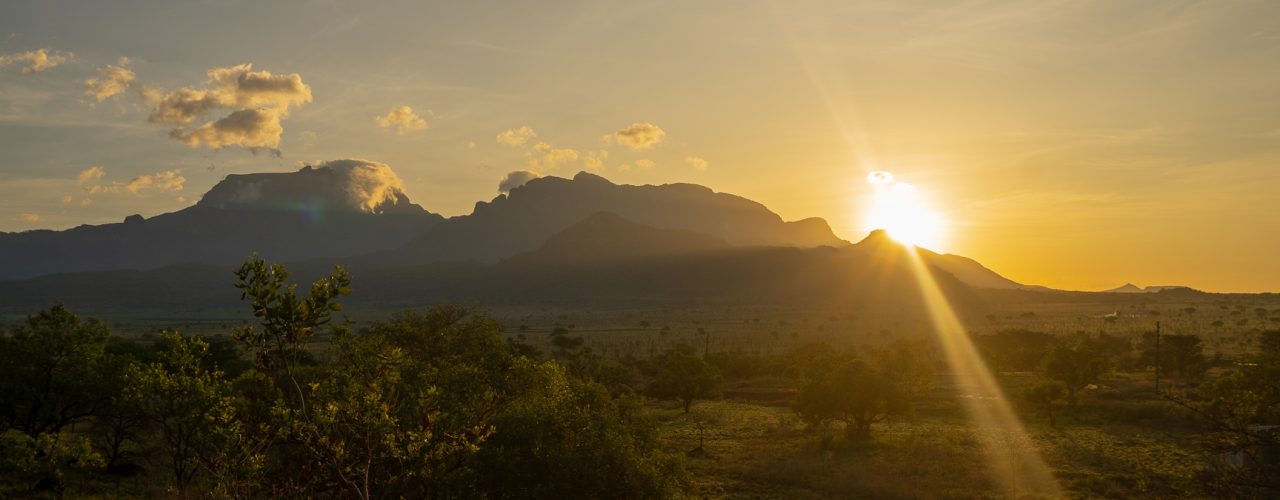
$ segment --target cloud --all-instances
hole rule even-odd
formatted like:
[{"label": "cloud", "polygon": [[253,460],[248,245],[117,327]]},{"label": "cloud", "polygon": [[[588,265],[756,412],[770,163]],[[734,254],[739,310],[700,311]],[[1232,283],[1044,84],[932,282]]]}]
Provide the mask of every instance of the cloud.
[{"label": "cloud", "polygon": [[532,147],[532,151],[528,153],[529,160],[526,162],[528,170],[552,170],[558,168],[559,164],[576,161],[581,156],[577,150],[565,148],[556,148],[545,142],[538,142]]},{"label": "cloud", "polygon": [[700,157],[694,156],[687,156],[685,159],[685,163],[697,170],[703,171],[707,170],[709,165],[706,159]]},{"label": "cloud", "polygon": [[646,150],[660,143],[665,136],[665,132],[658,126],[647,122],[641,123],[638,122],[616,132],[612,135],[612,139],[623,145],[627,146],[636,151]]},{"label": "cloud", "polygon": [[240,146],[252,149],[266,149],[278,154],[279,141],[283,132],[280,113],[270,108],[238,110],[216,121],[206,123],[194,129],[175,129],[170,132],[171,137],[193,147],[203,146],[214,149],[230,146]]},{"label": "cloud", "polygon": [[163,171],[148,175],[139,176],[134,178],[124,185],[125,189],[134,194],[137,194],[144,190],[152,189],[169,192],[174,192],[182,190],[186,180],[177,170],[171,170],[167,171]]},{"label": "cloud", "polygon": [[646,159],[639,159],[634,162],[636,167],[642,170],[647,170],[653,168],[656,164],[654,161]]},{"label": "cloud", "polygon": [[104,168],[100,166],[90,166],[77,174],[77,183],[82,184],[100,179],[105,176],[106,173]]},{"label": "cloud", "polygon": [[517,129],[509,129],[499,133],[496,137],[496,142],[511,146],[518,146],[523,145],[537,135],[529,126],[522,126]]},{"label": "cloud", "polygon": [[16,216],[16,219],[21,221],[31,223],[38,222],[43,219],[40,215],[29,213],[23,213]]},{"label": "cloud", "polygon": [[[275,75],[268,71],[253,71],[250,64],[210,69],[205,88],[183,87],[166,94],[161,90],[144,86],[140,91],[146,100],[155,106],[147,121],[176,127],[169,136],[193,147],[219,148],[229,146],[241,146],[256,150],[260,148],[270,149],[278,153],[280,137],[283,132],[281,120],[288,116],[289,108],[312,102],[311,90],[296,73]],[[214,112],[223,109],[235,110],[227,115],[194,128],[184,128]]]},{"label": "cloud", "polygon": [[343,190],[352,204],[364,212],[377,213],[382,204],[395,203],[404,192],[404,183],[387,164],[363,159],[343,159],[324,162],[317,165],[317,169],[329,169],[334,175],[335,181]]},{"label": "cloud", "polygon": [[499,182],[498,189],[500,193],[507,193],[541,176],[531,171],[525,170],[518,170],[509,173]]},{"label": "cloud", "polygon": [[304,166],[295,173],[254,174],[250,175],[229,175],[205,194],[199,204],[217,208],[240,207],[256,207],[278,210],[283,208],[312,210],[343,209],[378,214],[394,208],[407,199],[404,194],[404,184],[388,164],[364,159],[338,159]]},{"label": "cloud", "polygon": [[102,102],[110,98],[120,95],[130,88],[136,80],[136,74],[127,67],[130,61],[122,56],[117,65],[110,65],[97,68],[99,76],[85,80],[85,96],[95,98],[97,102]]},{"label": "cloud", "polygon": [[397,132],[402,135],[411,132],[428,128],[427,122],[413,111],[411,107],[404,105],[392,109],[384,116],[374,117],[380,128],[389,129],[393,127],[397,128]]},{"label": "cloud", "polygon": [[587,152],[584,158],[584,165],[588,170],[597,171],[603,170],[605,161],[606,161],[609,155],[608,151],[604,150],[593,152]]},{"label": "cloud", "polygon": [[[118,193],[123,190],[136,195],[148,190],[153,190],[165,192],[176,192],[183,189],[186,179],[181,175],[179,170],[168,170],[135,177],[126,183],[115,181],[105,184],[96,184],[82,187],[82,191],[87,195],[94,195],[108,193]],[[81,184],[101,179],[105,176],[105,169],[95,166],[84,170],[77,177],[77,182]],[[93,202],[87,197],[80,200],[81,206],[87,206]],[[63,197],[63,203],[70,203],[71,197]]]},{"label": "cloud", "polygon": [[74,54],[70,52],[54,51],[44,48],[36,50],[12,54],[0,55],[0,68],[17,63],[27,63],[21,71],[25,74],[33,74],[42,72],[74,59]]}]

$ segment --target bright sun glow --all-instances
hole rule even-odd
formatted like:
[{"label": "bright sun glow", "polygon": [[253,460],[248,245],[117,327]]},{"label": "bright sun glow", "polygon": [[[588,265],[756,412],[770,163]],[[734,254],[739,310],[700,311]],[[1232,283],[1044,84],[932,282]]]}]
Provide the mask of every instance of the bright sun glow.
[{"label": "bright sun glow", "polygon": [[917,189],[911,184],[895,181],[891,173],[882,171],[869,173],[867,181],[875,186],[875,194],[867,222],[868,227],[875,229],[885,229],[890,237],[899,242],[937,250],[942,241],[943,231],[943,222],[939,214],[933,211],[921,197]]}]

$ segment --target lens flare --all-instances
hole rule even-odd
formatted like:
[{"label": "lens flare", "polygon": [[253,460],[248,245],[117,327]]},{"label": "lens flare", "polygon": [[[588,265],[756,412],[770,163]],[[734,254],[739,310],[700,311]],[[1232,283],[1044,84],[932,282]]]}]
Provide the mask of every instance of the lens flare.
[{"label": "lens flare", "polygon": [[943,226],[942,217],[928,206],[915,186],[908,183],[895,181],[891,173],[883,171],[875,171],[868,174],[867,181],[876,188],[866,223],[871,229],[885,229],[891,238],[902,243],[936,249],[942,244]]}]

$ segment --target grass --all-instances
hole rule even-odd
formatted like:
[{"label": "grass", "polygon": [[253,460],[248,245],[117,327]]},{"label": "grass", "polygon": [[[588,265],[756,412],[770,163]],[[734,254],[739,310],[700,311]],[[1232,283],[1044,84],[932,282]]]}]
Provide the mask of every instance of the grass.
[{"label": "grass", "polygon": [[[694,480],[691,496],[699,498],[1000,498],[1004,490],[994,481],[983,440],[993,438],[968,420],[953,388],[942,386],[929,393],[912,417],[877,425],[869,442],[847,442],[837,426],[807,428],[788,407],[774,399],[697,401],[688,415],[668,403],[652,402],[647,409],[660,423],[667,450],[690,455],[686,465]],[[1100,393],[1085,394],[1076,412],[1062,407],[1057,429],[1039,415],[1024,411],[1021,416],[1032,443],[1052,470],[1067,498],[1193,498],[1203,496],[1196,478],[1203,464],[1194,442],[1196,427],[1172,406],[1149,397],[1133,397],[1140,382],[1121,376],[1108,380],[1107,390],[1122,392],[1129,400],[1110,399]],[[1006,393],[1014,393],[1025,377],[1013,377],[1004,384]],[[701,433],[704,453],[688,453],[699,446]],[[738,383],[740,394],[750,394],[742,385]],[[772,388],[774,380],[759,382]]]}]

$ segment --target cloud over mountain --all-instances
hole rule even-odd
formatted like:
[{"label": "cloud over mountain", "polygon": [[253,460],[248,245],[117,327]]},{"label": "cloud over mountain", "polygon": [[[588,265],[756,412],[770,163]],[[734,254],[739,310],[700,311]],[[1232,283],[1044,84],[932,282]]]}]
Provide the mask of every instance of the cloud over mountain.
[{"label": "cloud over mountain", "polygon": [[526,170],[519,170],[508,173],[499,183],[498,188],[499,192],[506,193],[525,184],[530,181],[538,178],[539,174]]},{"label": "cloud over mountain", "polygon": [[402,181],[387,164],[361,159],[343,159],[323,162],[291,173],[273,173],[238,175],[230,175],[208,192],[198,205],[218,208],[285,207],[307,206],[319,209],[380,213],[402,208],[409,208]]}]

